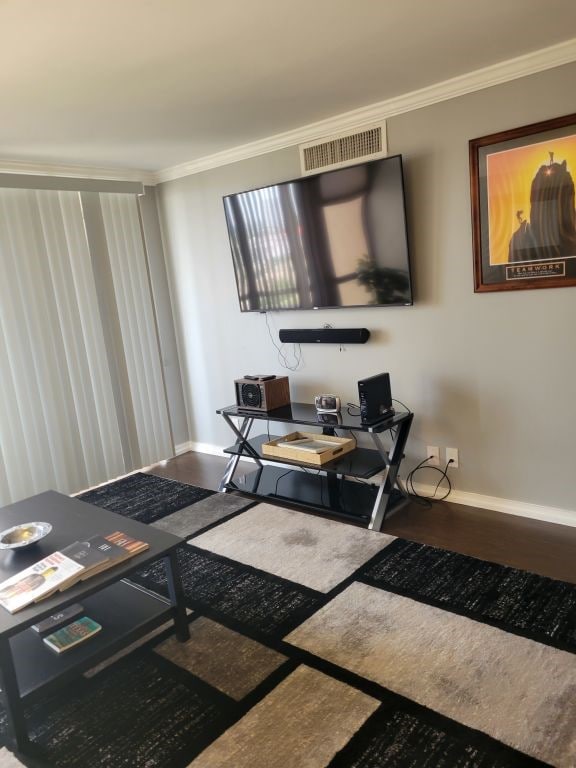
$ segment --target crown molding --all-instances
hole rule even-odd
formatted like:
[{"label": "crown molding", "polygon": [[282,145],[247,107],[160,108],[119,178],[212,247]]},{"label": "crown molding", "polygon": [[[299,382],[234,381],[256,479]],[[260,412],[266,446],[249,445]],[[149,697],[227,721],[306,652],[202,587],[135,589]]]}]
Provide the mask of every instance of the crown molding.
[{"label": "crown molding", "polygon": [[394,116],[477,91],[576,61],[576,37],[562,43],[461,75],[442,82],[320,121],[178,165],[164,169],[152,174],[155,183],[162,183],[218,167],[328,136],[332,134],[363,127]]},{"label": "crown molding", "polygon": [[268,153],[351,130],[358,130],[391,117],[411,111],[576,61],[576,37],[562,43],[487,67],[396,97],[382,101],[256,141],[245,144],[158,171],[11,161],[0,159],[0,173],[7,173],[139,182],[145,185],[152,185],[169,181]]},{"label": "crown molding", "polygon": [[9,173],[23,175],[34,175],[116,181],[122,181],[139,182],[145,185],[152,185],[156,184],[155,173],[148,171],[129,169],[83,166],[39,163],[12,161],[0,159],[0,173]]}]

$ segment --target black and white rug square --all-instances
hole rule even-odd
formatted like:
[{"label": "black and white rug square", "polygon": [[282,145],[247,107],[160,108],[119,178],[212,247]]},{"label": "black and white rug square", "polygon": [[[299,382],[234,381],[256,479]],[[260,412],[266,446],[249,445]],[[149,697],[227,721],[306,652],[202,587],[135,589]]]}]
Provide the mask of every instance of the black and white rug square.
[{"label": "black and white rug square", "polygon": [[[0,748],[0,768],[21,766],[139,768],[492,768],[551,765],[566,768],[576,767],[576,586],[510,568],[236,496],[224,496],[152,476],[112,484],[85,499],[171,531],[187,539],[178,552],[190,618],[191,640],[179,644],[168,625],[132,650],[28,710],[29,730],[41,756],[32,760]],[[166,593],[164,565],[155,562],[134,578],[146,588]]]}]

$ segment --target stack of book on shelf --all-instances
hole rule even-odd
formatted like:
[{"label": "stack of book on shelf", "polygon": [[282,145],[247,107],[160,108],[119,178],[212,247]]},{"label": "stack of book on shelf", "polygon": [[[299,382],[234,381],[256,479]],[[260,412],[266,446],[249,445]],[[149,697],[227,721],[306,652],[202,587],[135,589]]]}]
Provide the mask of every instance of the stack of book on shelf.
[{"label": "stack of book on shelf", "polygon": [[87,640],[102,629],[101,625],[87,616],[83,616],[75,621],[59,629],[53,633],[43,638],[43,642],[52,650],[59,654],[70,649]]},{"label": "stack of book on shelf", "polygon": [[146,542],[136,540],[119,531],[105,536],[94,536],[82,542],[76,542],[46,557],[0,584],[0,605],[12,613],[70,587],[78,582],[110,568],[132,557],[149,548]]},{"label": "stack of book on shelf", "polygon": [[43,642],[52,650],[59,654],[70,649],[87,640],[103,629],[100,624],[84,614],[84,607],[80,603],[76,603],[63,609],[57,613],[32,625],[31,629],[42,637]]}]

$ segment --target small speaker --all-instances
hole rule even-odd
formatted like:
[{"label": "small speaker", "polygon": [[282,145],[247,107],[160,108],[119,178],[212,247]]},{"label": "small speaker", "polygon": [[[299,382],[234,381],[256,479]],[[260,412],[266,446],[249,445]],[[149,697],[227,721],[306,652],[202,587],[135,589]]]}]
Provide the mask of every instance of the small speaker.
[{"label": "small speaker", "polygon": [[389,373],[384,373],[358,381],[358,387],[360,410],[360,416],[362,424],[371,424],[380,421],[393,414],[390,380]]},{"label": "small speaker", "polygon": [[323,343],[346,344],[359,344],[366,343],[370,336],[370,331],[364,328],[338,329],[326,328],[318,329],[282,329],[278,332],[281,343]]},{"label": "small speaker", "polygon": [[265,412],[290,404],[289,380],[287,376],[276,377],[272,376],[252,376],[234,381],[238,409]]}]

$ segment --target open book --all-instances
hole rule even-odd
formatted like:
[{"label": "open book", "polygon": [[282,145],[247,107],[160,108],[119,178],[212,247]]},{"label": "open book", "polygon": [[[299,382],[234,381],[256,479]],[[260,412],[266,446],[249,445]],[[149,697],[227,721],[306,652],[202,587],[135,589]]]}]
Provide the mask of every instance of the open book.
[{"label": "open book", "polygon": [[132,557],[149,548],[149,544],[135,539],[119,531],[105,536],[93,536],[82,542],[75,542],[62,550],[52,554],[0,584],[0,604],[10,612],[14,613],[32,603],[48,598],[56,592],[61,591],[84,579],[88,578]]},{"label": "open book", "polygon": [[97,535],[80,542],[76,542],[63,549],[62,553],[83,566],[75,581],[83,580],[118,564],[149,548],[149,545],[145,542],[134,539],[121,532],[117,532],[104,536]]},{"label": "open book", "polygon": [[55,552],[0,584],[0,604],[10,612],[14,613],[32,603],[46,597],[56,591],[70,585],[78,574],[84,567],[60,552]]}]

